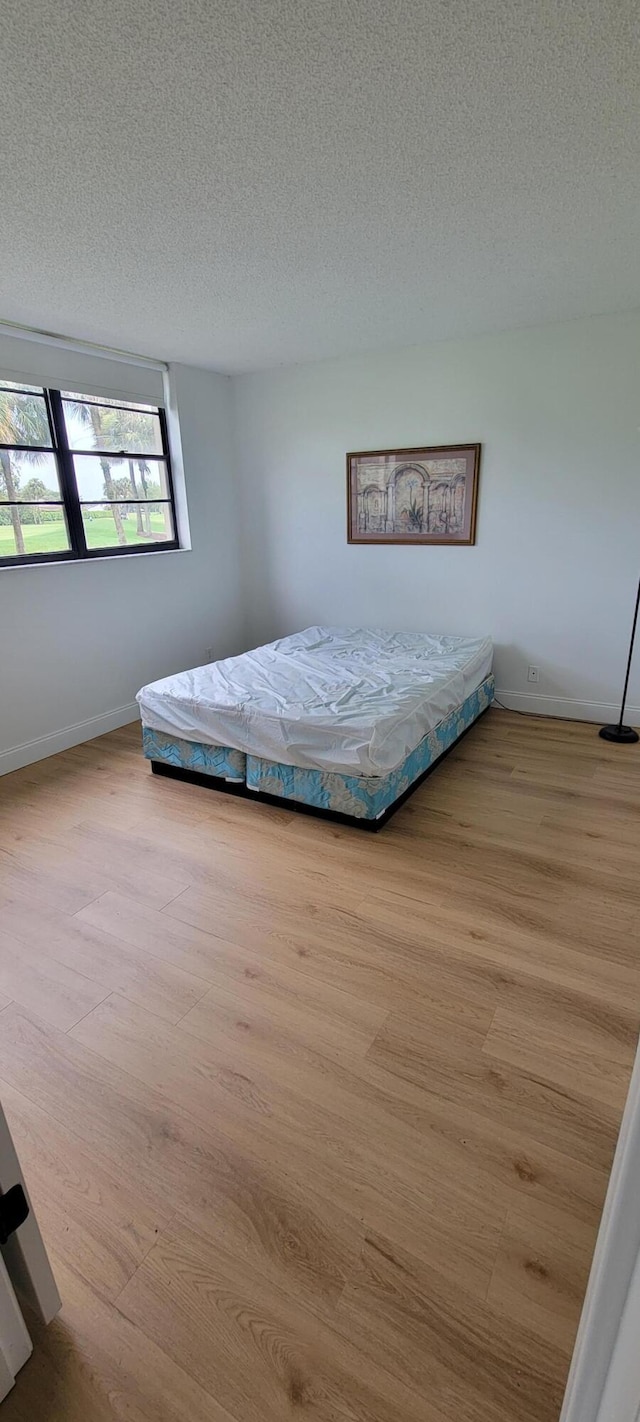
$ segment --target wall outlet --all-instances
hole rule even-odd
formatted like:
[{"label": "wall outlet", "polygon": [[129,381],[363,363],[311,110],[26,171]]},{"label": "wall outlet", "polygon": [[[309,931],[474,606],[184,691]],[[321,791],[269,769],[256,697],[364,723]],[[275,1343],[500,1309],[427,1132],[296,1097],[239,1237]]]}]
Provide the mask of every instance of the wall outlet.
[{"label": "wall outlet", "polygon": [[207,663],[211,663],[215,660],[214,651],[214,647],[209,647],[205,649],[205,657]]},{"label": "wall outlet", "polygon": [[537,683],[539,680],[539,671],[538,667],[533,665],[529,665],[528,670],[528,681],[532,683]]}]

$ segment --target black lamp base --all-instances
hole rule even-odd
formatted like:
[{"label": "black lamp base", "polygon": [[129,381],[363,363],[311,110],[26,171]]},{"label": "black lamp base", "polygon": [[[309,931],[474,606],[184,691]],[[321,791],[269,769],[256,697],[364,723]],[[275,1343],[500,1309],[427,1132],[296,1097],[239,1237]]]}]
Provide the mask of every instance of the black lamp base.
[{"label": "black lamp base", "polygon": [[605,740],[618,743],[635,743],[639,741],[640,737],[638,733],[634,728],[624,725],[608,725],[599,730],[599,736]]}]

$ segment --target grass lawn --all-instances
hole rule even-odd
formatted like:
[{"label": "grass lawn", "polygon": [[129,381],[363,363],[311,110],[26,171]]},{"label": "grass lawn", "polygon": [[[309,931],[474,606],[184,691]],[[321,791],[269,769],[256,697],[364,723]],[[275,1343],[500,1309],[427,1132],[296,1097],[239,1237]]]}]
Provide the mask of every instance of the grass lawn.
[{"label": "grass lawn", "polygon": [[[64,519],[39,524],[22,525],[26,553],[39,553],[63,551],[69,547]],[[117,536],[113,519],[101,517],[84,522],[88,548],[102,548],[118,546]],[[16,554],[13,526],[0,524],[0,559]],[[140,539],[136,532],[136,520],[134,514],[123,519],[127,542],[133,544],[146,544],[151,541],[146,538]],[[152,531],[156,536],[155,543],[161,535],[172,536],[166,533],[164,518],[161,513],[151,513],[150,520]]]}]

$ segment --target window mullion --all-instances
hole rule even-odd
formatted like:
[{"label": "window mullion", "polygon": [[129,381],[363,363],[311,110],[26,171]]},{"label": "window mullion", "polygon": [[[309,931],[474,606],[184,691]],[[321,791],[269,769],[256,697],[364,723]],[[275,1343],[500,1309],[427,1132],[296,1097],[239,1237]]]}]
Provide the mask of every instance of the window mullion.
[{"label": "window mullion", "polygon": [[55,439],[60,486],[65,508],[71,545],[77,556],[87,557],[87,547],[73,459],[69,446],[60,392],[49,388],[46,392]]},{"label": "window mullion", "polygon": [[168,495],[171,506],[174,529],[177,541],[178,533],[176,506],[171,456],[165,408],[159,407],[158,412],[165,465]]}]

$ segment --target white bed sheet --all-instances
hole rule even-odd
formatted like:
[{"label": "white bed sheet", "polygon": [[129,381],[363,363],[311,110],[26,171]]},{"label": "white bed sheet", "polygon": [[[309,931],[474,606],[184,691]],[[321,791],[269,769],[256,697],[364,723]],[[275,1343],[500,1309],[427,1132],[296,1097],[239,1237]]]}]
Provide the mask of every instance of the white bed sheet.
[{"label": "white bed sheet", "polygon": [[144,726],[187,740],[222,745],[271,760],[304,768],[352,774],[385,774],[397,767],[422,738],[481,683],[491,670],[493,649],[490,638],[471,638],[348,628],[314,627],[246,653],[174,675],[144,687],[137,696]]}]

